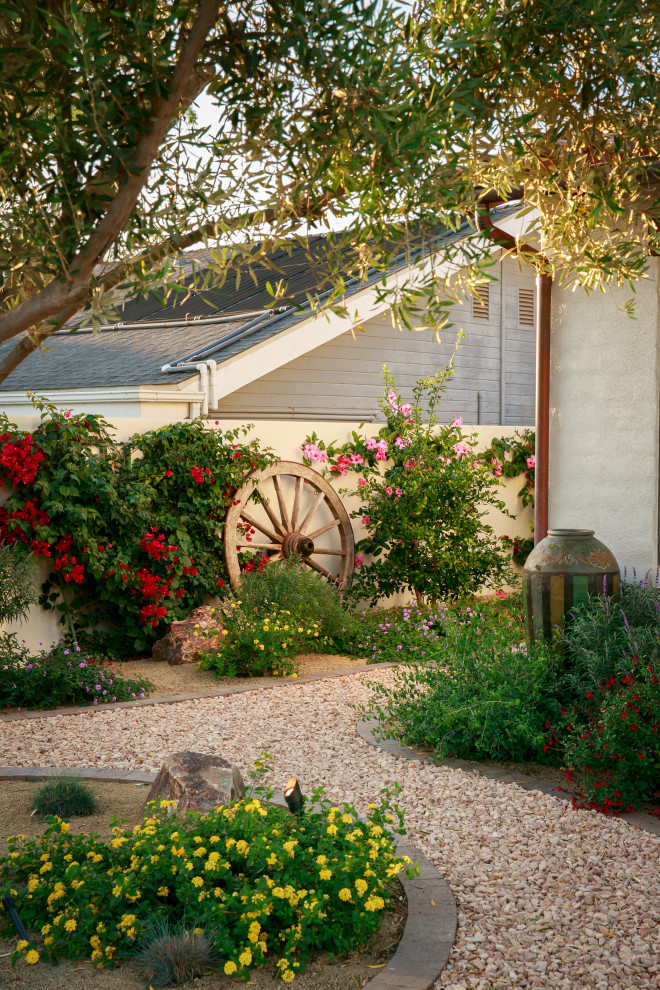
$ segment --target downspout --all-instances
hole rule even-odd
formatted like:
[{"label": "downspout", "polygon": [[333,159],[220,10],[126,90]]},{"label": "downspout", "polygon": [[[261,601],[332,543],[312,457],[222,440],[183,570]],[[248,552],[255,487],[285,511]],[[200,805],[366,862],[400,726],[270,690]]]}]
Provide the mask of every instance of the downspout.
[{"label": "downspout", "polygon": [[[190,418],[195,419],[197,414],[206,415],[209,410],[209,388],[208,384],[209,376],[209,362],[200,362],[198,363],[182,363],[175,366],[168,364],[162,366],[161,371],[165,373],[176,371],[195,371],[199,374],[200,380],[200,389],[204,394],[204,398],[201,404],[201,409],[198,413],[195,408],[199,403],[190,403]],[[178,394],[185,399],[185,391]],[[212,364],[217,366],[214,361]]]},{"label": "downspout", "polygon": [[[549,461],[549,414],[551,303],[552,279],[550,275],[538,273],[536,277],[536,378],[535,401],[535,493],[534,516],[534,546],[547,535],[548,521]],[[475,212],[475,223],[478,230],[485,234],[501,247],[515,253],[524,252],[539,254],[537,249],[527,244],[519,244],[513,236],[493,224],[487,204],[479,204]]]}]

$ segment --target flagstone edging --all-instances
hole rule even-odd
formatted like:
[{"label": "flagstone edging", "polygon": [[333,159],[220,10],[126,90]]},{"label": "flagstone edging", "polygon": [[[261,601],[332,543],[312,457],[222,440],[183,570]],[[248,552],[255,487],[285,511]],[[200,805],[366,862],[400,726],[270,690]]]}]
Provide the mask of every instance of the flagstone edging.
[{"label": "flagstone edging", "polygon": [[[515,784],[526,790],[536,790],[568,802],[572,801],[572,793],[547,782],[519,772],[481,764],[470,760],[449,758],[433,759],[427,754],[416,751],[392,738],[381,740],[375,739],[374,730],[378,724],[378,719],[360,720],[356,726],[358,735],[368,744],[397,757],[440,767],[459,769],[505,783]],[[649,814],[642,812],[627,812],[620,814],[620,818],[644,831],[660,836],[660,820]]]},{"label": "flagstone edging", "polygon": [[[403,837],[395,836],[397,852],[400,856],[407,856],[418,865],[418,876],[409,879],[403,872],[398,876],[407,897],[407,921],[398,947],[392,958],[365,986],[372,990],[429,990],[447,963],[457,930],[457,911],[454,898],[448,885],[435,866]],[[88,768],[40,767],[0,767],[0,781],[41,781],[63,776],[74,776],[81,779],[123,783],[151,784],[156,776],[155,772]],[[276,794],[275,803],[286,806],[282,794]]]}]

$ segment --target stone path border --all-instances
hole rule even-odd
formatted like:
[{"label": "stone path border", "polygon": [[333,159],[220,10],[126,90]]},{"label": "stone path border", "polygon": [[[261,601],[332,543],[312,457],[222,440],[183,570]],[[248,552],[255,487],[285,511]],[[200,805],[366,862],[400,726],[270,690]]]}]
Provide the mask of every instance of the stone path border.
[{"label": "stone path border", "polygon": [[[455,901],[449,886],[433,864],[404,838],[395,836],[398,855],[408,857],[418,865],[419,876],[410,879],[402,873],[399,878],[407,897],[408,915],[402,938],[392,959],[365,986],[372,990],[429,990],[447,963],[457,930],[457,911]],[[155,772],[87,768],[53,767],[0,767],[0,781],[42,781],[61,776],[73,776],[83,779],[107,782],[151,784],[156,776]],[[275,794],[275,803],[286,807],[282,793]]]},{"label": "stone path border", "polygon": [[[511,783],[528,790],[537,790],[568,802],[572,801],[572,796],[569,792],[549,783],[522,773],[485,765],[470,760],[448,758],[432,760],[428,754],[416,751],[391,738],[377,741],[372,730],[378,725],[378,719],[360,720],[357,724],[357,733],[367,743],[392,755],[405,759],[437,766],[463,770],[505,783]],[[643,812],[621,813],[620,818],[642,830],[660,836],[660,820],[649,814]]]},{"label": "stone path border", "polygon": [[358,667],[337,669],[293,678],[285,678],[264,684],[254,683],[233,685],[211,691],[168,696],[158,696],[130,701],[108,703],[101,705],[74,706],[51,709],[0,713],[0,722],[7,722],[73,715],[88,714],[92,712],[114,710],[191,701],[218,697],[250,691],[261,691],[283,686],[293,686],[320,680],[362,673],[373,672],[374,668],[383,669],[399,666],[398,662],[385,662],[378,664],[366,664]]}]

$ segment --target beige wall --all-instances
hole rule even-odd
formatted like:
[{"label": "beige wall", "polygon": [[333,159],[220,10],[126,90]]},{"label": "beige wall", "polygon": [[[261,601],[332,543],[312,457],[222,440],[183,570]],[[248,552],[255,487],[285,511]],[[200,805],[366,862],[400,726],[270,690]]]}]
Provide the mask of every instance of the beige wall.
[{"label": "beige wall", "polygon": [[589,528],[613,551],[620,565],[643,573],[658,564],[658,259],[650,259],[649,278],[636,283],[634,321],[619,308],[631,292],[613,289],[587,297],[583,291],[554,288],[551,348],[549,519],[550,527]]},{"label": "beige wall", "polygon": [[[306,436],[314,432],[327,443],[334,441],[342,443],[350,439],[353,430],[359,430],[360,422],[347,423],[262,421],[254,425],[249,437],[258,437],[262,445],[273,449],[280,459],[301,462],[301,443]],[[58,636],[57,616],[52,612],[45,612],[35,607],[30,611],[27,623],[6,628],[19,633],[19,639],[25,639],[31,649],[38,650],[41,644],[51,644]],[[531,513],[527,509],[514,521],[498,512],[490,512],[487,519],[499,535],[528,536]],[[143,432],[169,424],[170,420],[118,419],[114,421],[117,440],[124,440],[138,432]],[[464,433],[477,432],[481,449],[489,445],[494,436],[510,436],[516,427],[485,426],[475,427],[463,426]],[[501,496],[510,512],[518,509],[516,494],[521,485],[521,479],[506,480],[501,489]],[[12,419],[21,429],[34,429],[40,421],[36,416],[22,416]],[[211,422],[210,427],[222,430],[236,426],[236,420]],[[365,435],[377,435],[380,426],[368,423],[364,428]],[[359,500],[344,499],[348,510],[359,505]],[[334,482],[336,488],[345,487],[349,478],[341,478]],[[0,505],[6,498],[9,492],[0,490]],[[40,561],[44,579],[48,562]],[[356,536],[362,536],[355,524]]]}]

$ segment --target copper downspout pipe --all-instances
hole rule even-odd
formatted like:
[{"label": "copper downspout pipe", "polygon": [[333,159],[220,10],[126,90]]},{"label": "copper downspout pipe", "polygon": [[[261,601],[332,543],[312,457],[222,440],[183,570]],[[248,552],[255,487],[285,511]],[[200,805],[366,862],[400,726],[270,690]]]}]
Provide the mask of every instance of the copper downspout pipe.
[{"label": "copper downspout pipe", "polygon": [[[535,493],[534,516],[534,546],[547,535],[548,523],[549,455],[549,411],[551,300],[552,279],[550,275],[538,273],[536,277],[536,378],[535,401]],[[475,223],[478,230],[484,233],[502,248],[519,253],[540,253],[529,244],[519,244],[513,236],[493,224],[489,211],[490,204],[480,203],[475,213]]]}]

